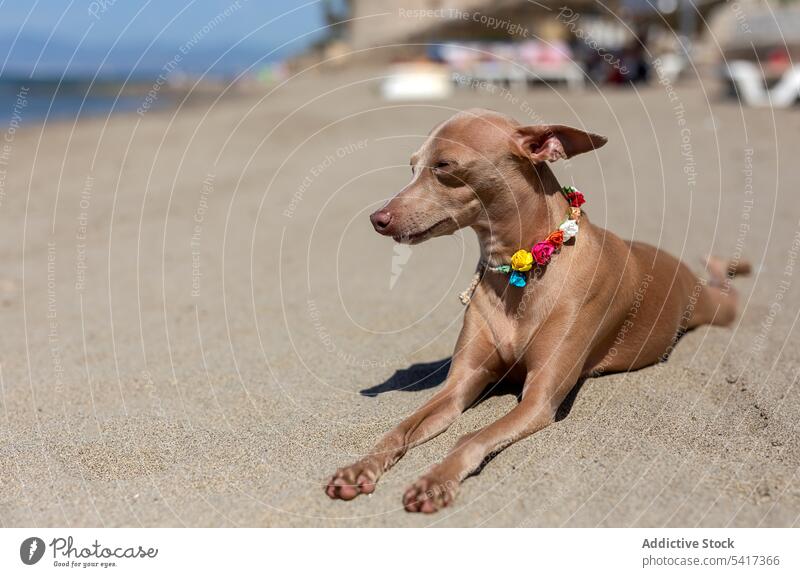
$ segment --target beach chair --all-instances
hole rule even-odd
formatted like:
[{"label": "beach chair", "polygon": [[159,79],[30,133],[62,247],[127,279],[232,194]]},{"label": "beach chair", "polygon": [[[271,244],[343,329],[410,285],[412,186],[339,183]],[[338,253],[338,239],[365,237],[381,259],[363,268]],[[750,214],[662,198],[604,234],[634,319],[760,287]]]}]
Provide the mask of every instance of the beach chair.
[{"label": "beach chair", "polygon": [[800,65],[796,65],[786,71],[778,82],[770,89],[766,88],[761,70],[754,62],[738,60],[730,63],[727,67],[727,74],[741,100],[748,106],[763,107],[786,108],[795,104],[800,96]]}]

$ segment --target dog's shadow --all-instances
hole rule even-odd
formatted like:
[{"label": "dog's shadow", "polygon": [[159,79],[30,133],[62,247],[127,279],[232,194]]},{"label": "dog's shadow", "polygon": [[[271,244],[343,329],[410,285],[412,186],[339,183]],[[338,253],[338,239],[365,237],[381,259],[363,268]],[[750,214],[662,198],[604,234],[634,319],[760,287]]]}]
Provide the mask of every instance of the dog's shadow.
[{"label": "dog's shadow", "polygon": [[359,394],[369,397],[374,397],[387,392],[396,391],[417,392],[433,388],[443,383],[447,376],[451,362],[451,357],[427,363],[416,363],[405,369],[399,369],[383,383],[361,390]]},{"label": "dog's shadow", "polygon": [[[441,360],[425,363],[416,363],[405,369],[399,369],[390,377],[380,384],[361,390],[359,394],[369,397],[374,397],[387,392],[396,391],[417,392],[437,387],[445,381],[451,364],[452,356]],[[521,392],[520,386],[503,381],[489,385],[476,404],[480,403],[487,398],[509,394],[514,394],[519,399]],[[557,413],[556,421],[563,420],[568,415],[577,396],[587,377],[581,377],[562,403]],[[684,330],[677,332],[669,352],[671,352],[682,338],[692,330]],[[591,376],[599,377],[618,372],[628,372],[623,370],[597,373]],[[666,362],[669,357],[668,353],[661,358],[659,362]]]},{"label": "dog's shadow", "polygon": [[[376,397],[381,394],[394,391],[419,392],[439,386],[445,381],[450,367],[452,356],[441,360],[425,363],[416,363],[405,369],[399,369],[390,377],[380,384],[361,390],[359,394],[369,397]],[[490,398],[508,395],[514,395],[519,402],[521,395],[521,384],[504,379],[488,386],[473,406],[481,403]],[[586,378],[581,378],[573,388],[562,403],[557,412],[556,421],[560,421],[567,417]]]}]

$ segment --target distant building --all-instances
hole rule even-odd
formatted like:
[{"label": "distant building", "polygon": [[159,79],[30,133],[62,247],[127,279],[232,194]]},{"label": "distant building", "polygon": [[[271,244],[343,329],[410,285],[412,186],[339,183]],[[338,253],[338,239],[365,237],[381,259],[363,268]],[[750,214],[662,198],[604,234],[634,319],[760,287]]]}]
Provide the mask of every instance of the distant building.
[{"label": "distant building", "polygon": [[[420,58],[430,54],[432,45],[448,42],[519,42],[535,39],[548,41],[563,40],[577,44],[592,45],[614,50],[623,45],[645,42],[659,36],[653,31],[662,30],[661,36],[673,39],[670,50],[677,51],[678,32],[683,31],[691,38],[696,38],[704,26],[705,18],[716,6],[730,4],[724,0],[608,0],[601,3],[594,0],[337,0],[338,11],[332,9],[335,0],[328,0],[326,18],[332,24],[338,21],[327,40],[315,46],[312,52],[297,59],[297,64],[323,59],[335,64],[350,62],[382,62]],[[759,0],[738,0],[742,5],[759,3]],[[576,31],[585,35],[582,39],[577,37]]]},{"label": "distant building", "polygon": [[[359,50],[379,45],[434,42],[450,40],[514,40],[518,40],[552,34],[557,15],[562,7],[589,13],[596,12],[597,6],[594,0],[544,0],[538,1],[522,0],[351,0],[351,19],[348,41],[352,49]],[[613,5],[619,3],[613,0],[607,4]]]}]

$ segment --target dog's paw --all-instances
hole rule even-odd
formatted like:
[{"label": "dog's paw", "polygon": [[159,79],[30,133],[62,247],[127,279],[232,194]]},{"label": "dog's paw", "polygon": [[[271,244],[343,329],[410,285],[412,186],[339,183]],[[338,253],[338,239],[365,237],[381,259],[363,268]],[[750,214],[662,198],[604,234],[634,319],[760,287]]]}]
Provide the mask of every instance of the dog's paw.
[{"label": "dog's paw", "polygon": [[431,471],[416,481],[405,493],[403,499],[404,508],[410,512],[433,513],[451,504],[455,498],[459,485],[457,480],[448,478]]},{"label": "dog's paw", "polygon": [[360,494],[369,494],[373,492],[379,476],[377,464],[365,459],[346,467],[339,469],[329,480],[325,486],[325,492],[330,498],[335,499],[351,500]]}]

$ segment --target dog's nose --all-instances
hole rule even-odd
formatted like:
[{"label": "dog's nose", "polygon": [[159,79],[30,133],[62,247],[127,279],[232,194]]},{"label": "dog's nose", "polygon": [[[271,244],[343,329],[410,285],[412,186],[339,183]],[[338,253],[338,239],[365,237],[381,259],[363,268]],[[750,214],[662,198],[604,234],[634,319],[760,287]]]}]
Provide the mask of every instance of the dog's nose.
[{"label": "dog's nose", "polygon": [[380,210],[370,215],[370,219],[373,226],[377,232],[381,232],[385,230],[389,225],[392,219],[392,214],[384,210]]}]

